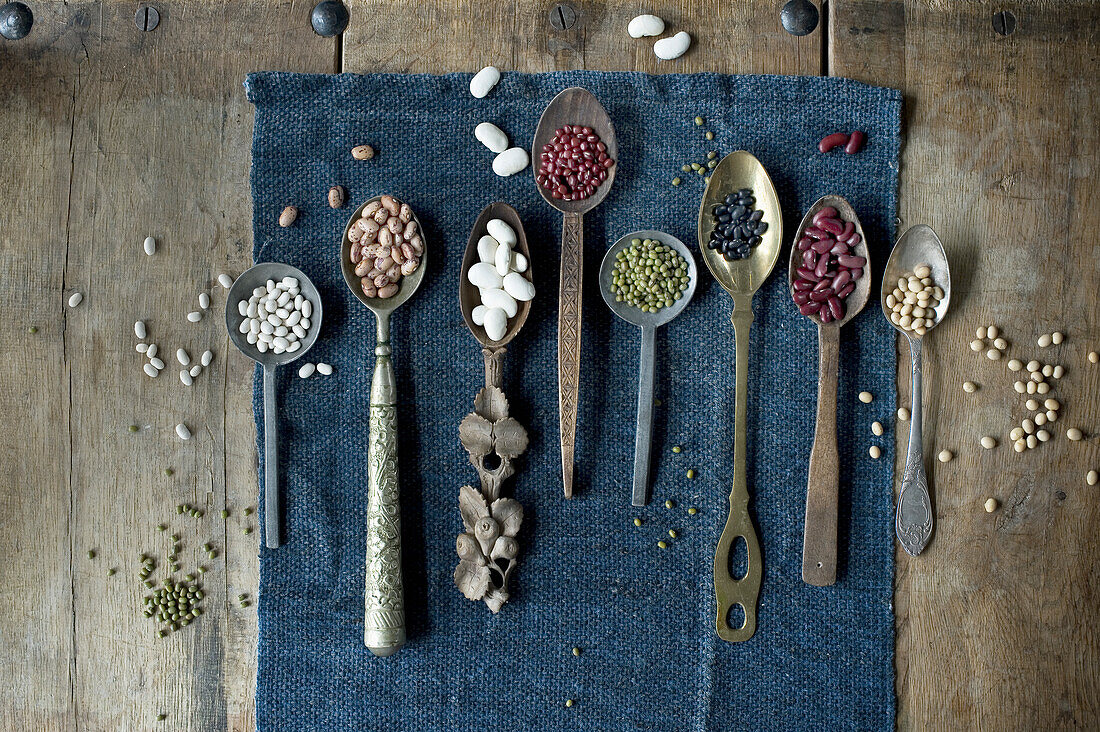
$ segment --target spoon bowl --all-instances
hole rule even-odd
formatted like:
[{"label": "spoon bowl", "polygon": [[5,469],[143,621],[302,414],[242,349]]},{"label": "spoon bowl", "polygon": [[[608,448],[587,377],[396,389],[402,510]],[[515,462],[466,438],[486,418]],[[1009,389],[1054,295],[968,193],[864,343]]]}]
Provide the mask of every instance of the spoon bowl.
[{"label": "spoon bowl", "polygon": [[[737,301],[738,296],[751,295],[759,288],[771,273],[777,261],[782,244],[782,215],[776,191],[768,174],[758,159],[749,152],[741,150],[726,155],[712,172],[701,202],[698,226],[698,243],[704,262],[719,284]],[[763,211],[763,220],[769,223],[768,229],[762,236],[762,240],[745,259],[729,261],[719,252],[707,246],[715,226],[712,212],[714,207],[723,203],[725,196],[743,188],[752,188],[756,208]]]},{"label": "spoon bowl", "polygon": [[504,337],[498,341],[494,341],[488,337],[483,327],[474,322],[472,314],[473,310],[479,303],[479,289],[467,279],[466,274],[472,265],[480,261],[478,250],[478,241],[487,234],[487,223],[493,219],[500,219],[509,225],[516,233],[517,242],[512,249],[526,258],[528,263],[528,270],[523,274],[531,280],[531,259],[525,232],[519,216],[515,209],[506,203],[496,202],[484,208],[474,224],[462,262],[459,292],[460,307],[465,323],[476,339],[485,348],[503,348],[516,336],[528,317],[531,307],[531,301],[517,301],[518,308],[516,316],[509,319]]},{"label": "spoon bowl", "polygon": [[[747,438],[748,356],[753,294],[762,286],[777,262],[782,241],[782,213],[774,186],[766,171],[757,158],[747,151],[736,151],[724,157],[715,168],[705,189],[699,211],[697,236],[704,262],[717,281],[732,297],[735,306],[731,315],[735,338],[734,476],[729,497],[729,513],[715,552],[713,573],[717,606],[715,633],[728,643],[747,641],[754,635],[757,623],[757,607],[762,577],[762,556],[756,531],[748,510],[749,494],[746,469]],[[725,196],[745,188],[752,189],[756,208],[763,211],[762,220],[769,226],[747,258],[729,262],[720,252],[709,247],[710,236],[715,227],[713,208],[724,203]],[[734,542],[739,536],[745,541],[747,561],[746,573],[738,580],[732,576],[730,559]],[[737,628],[730,623],[731,612],[735,606],[742,610],[742,624]]]},{"label": "spoon bowl", "polygon": [[371,383],[369,407],[369,435],[366,453],[367,480],[364,643],[375,656],[384,657],[395,654],[406,640],[402,568],[397,443],[397,384],[391,359],[390,318],[393,311],[411,298],[422,282],[429,259],[429,242],[425,231],[414,211],[410,220],[414,221],[424,246],[417,270],[399,280],[399,290],[389,298],[370,298],[363,293],[360,278],[356,275],[350,258],[352,243],[348,235],[352,225],[360,218],[365,207],[383,197],[377,195],[356,208],[345,227],[339,250],[340,266],[346,283],[357,299],[374,313],[376,320],[376,359]]},{"label": "spoon bowl", "polygon": [[[560,92],[548,105],[540,119],[532,143],[532,171],[537,189],[545,201],[563,213],[559,291],[558,336],[559,431],[564,495],[569,499],[573,495],[575,437],[580,379],[583,254],[583,215],[601,202],[609,194],[618,164],[618,152],[614,128],[606,111],[596,98],[586,89],[575,87]],[[607,177],[588,198],[571,201],[556,199],[538,183],[539,167],[543,148],[553,137],[557,129],[567,124],[591,127],[599,136],[609,157],[616,162],[608,170]]]},{"label": "spoon bowl", "polygon": [[926,336],[945,318],[949,307],[951,294],[950,272],[945,251],[937,235],[929,226],[921,224],[912,227],[905,231],[894,246],[885,269],[880,297],[883,313],[894,328],[905,335],[910,346],[911,364],[911,406],[910,429],[905,469],[898,494],[895,527],[899,542],[910,555],[916,556],[926,547],[932,533],[934,520],[923,457],[922,432],[922,335],[904,329],[890,321],[891,310],[885,301],[901,277],[922,264],[930,266],[933,282],[943,290],[944,296],[934,309],[935,319],[931,326],[926,326]]},{"label": "spoon bowl", "polygon": [[848,322],[864,309],[868,301],[871,288],[871,260],[866,238],[859,219],[850,203],[840,195],[825,195],[812,205],[799,224],[791,249],[788,276],[789,289],[793,298],[794,293],[794,283],[798,277],[796,271],[802,264],[802,252],[797,248],[797,243],[803,236],[806,229],[811,226],[814,216],[824,208],[834,207],[843,220],[853,222],[855,233],[859,235],[860,242],[849,249],[851,253],[866,260],[863,276],[856,280],[854,289],[843,301],[845,315],[838,321],[832,320],[824,324],[818,314],[806,315],[818,326],[839,328]]},{"label": "spoon bowl", "polygon": [[[599,275],[599,288],[604,301],[617,316],[642,329],[642,342],[639,366],[639,385],[636,430],[636,438],[632,498],[632,506],[645,506],[648,502],[653,400],[655,377],[655,330],[679,315],[686,307],[694,294],[698,276],[695,261],[689,249],[677,238],[663,232],[643,229],[624,236],[609,249],[602,260]],[[611,290],[617,254],[628,247],[633,239],[647,239],[656,240],[676,251],[687,263],[688,286],[673,304],[653,312],[645,312],[626,301],[617,301]]]},{"label": "spoon bowl", "polygon": [[[322,320],[322,303],[317,289],[303,272],[289,265],[271,262],[257,264],[237,277],[227,294],[225,320],[231,342],[245,355],[263,366],[264,420],[264,522],[265,546],[273,549],[280,546],[280,514],[278,468],[277,406],[275,387],[275,370],[277,366],[291,362],[303,356],[315,343],[319,334]],[[277,354],[272,350],[262,353],[246,340],[246,335],[239,331],[245,319],[238,310],[238,303],[249,298],[257,287],[263,287],[268,280],[278,282],[286,277],[297,278],[302,296],[312,304],[311,326],[297,351]]]}]

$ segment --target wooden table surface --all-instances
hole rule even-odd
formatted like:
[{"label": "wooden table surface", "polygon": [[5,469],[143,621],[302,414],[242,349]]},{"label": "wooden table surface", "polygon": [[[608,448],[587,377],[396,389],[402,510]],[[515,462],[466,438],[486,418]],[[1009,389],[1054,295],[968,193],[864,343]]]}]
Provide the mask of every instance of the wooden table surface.
[{"label": "wooden table surface", "polygon": [[[1086,352],[1100,348],[1098,156],[1100,152],[1100,6],[1088,1],[831,0],[816,32],[797,39],[779,27],[779,1],[680,0],[646,8],[620,3],[574,2],[577,22],[565,30],[551,28],[547,0],[350,0],[351,23],[341,40],[320,38],[308,25],[312,3],[287,0],[155,0],[161,24],[149,33],[135,27],[133,2],[28,0],[36,19],[28,38],[0,43],[0,290],[10,315],[2,320],[0,406],[6,427],[0,441],[0,726],[6,730],[147,730],[158,712],[168,713],[172,729],[252,730],[257,627],[254,607],[238,608],[237,594],[257,591],[259,532],[243,535],[243,507],[256,505],[257,461],[251,409],[251,363],[232,350],[216,314],[225,301],[215,275],[240,272],[250,264],[249,154],[253,115],[240,83],[249,70],[471,72],[490,62],[507,71],[572,69],[836,75],[903,89],[905,104],[899,216],[902,228],[922,221],[937,229],[949,253],[955,290],[951,313],[925,347],[925,433],[938,527],[930,546],[918,559],[899,553],[896,580],[898,727],[906,729],[1097,729],[1100,725],[1100,573],[1097,569],[1100,488],[1085,485],[1086,470],[1100,467],[1100,367],[1087,363]],[[154,525],[167,520],[219,549],[206,578],[206,613],[198,626],[160,641],[135,608],[142,596],[132,577],[139,552],[160,546]],[[978,325],[1000,325],[1016,357],[1066,365],[1054,392],[1065,406],[1050,443],[1015,454],[1006,433],[1026,415],[1003,362],[987,361],[966,348]],[[169,363],[178,344],[216,351],[215,363],[188,390],[178,385],[173,365],[156,381],[141,374],[131,322],[143,317]],[[626,36],[628,19],[649,8],[694,37],[693,49],[678,61],[658,63],[649,44]],[[215,293],[212,313],[196,325],[183,320],[203,289]],[[1058,329],[1068,334],[1063,346],[1043,351],[1036,336]],[[182,522],[172,509],[184,501],[203,508],[205,516]],[[908,358],[900,352],[898,396],[908,399]],[[140,253],[147,233],[160,241],[156,257]],[[1009,10],[1009,34],[995,31],[994,15]],[[172,429],[183,420],[195,435],[182,443]],[[958,455],[945,465],[930,457],[945,447]],[[996,450],[977,446],[984,433],[1000,437]],[[1086,440],[1069,443],[1066,426],[1083,428]],[[65,299],[79,289],[85,302],[70,310]],[[988,515],[981,504],[992,495],[1002,507]],[[982,385],[975,395],[961,391],[967,378]]]}]

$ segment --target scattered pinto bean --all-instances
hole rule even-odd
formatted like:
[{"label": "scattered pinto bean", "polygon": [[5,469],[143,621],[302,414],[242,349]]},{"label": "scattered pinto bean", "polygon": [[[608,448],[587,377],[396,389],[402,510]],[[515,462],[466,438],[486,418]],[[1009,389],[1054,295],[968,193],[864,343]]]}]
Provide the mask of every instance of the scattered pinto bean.
[{"label": "scattered pinto bean", "polygon": [[297,218],[298,210],[295,206],[287,206],[281,213],[278,220],[279,225],[284,228],[291,226]]},{"label": "scattered pinto bean", "polygon": [[857,130],[852,132],[850,138],[845,147],[845,152],[848,154],[855,154],[861,149],[865,141],[866,137],[864,132]]},{"label": "scattered pinto bean", "polygon": [[360,145],[352,148],[351,153],[354,159],[359,160],[368,160],[373,158],[375,154],[374,149],[369,145]]},{"label": "scattered pinto bean", "polygon": [[328,202],[331,208],[337,209],[343,207],[346,201],[346,189],[340,185],[333,185],[328,192]]},{"label": "scattered pinto bean", "polygon": [[844,146],[848,144],[850,140],[849,134],[838,132],[825,136],[819,143],[818,148],[821,153],[825,153],[836,147]]}]

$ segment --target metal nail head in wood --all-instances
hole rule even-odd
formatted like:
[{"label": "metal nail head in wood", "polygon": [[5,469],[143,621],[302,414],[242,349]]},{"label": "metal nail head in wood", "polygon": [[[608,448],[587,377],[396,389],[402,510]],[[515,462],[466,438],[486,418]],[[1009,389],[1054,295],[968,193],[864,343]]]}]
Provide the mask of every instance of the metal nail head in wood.
[{"label": "metal nail head in wood", "polygon": [[571,5],[563,3],[558,3],[551,8],[549,18],[551,26],[557,30],[566,30],[571,28],[575,25],[577,18],[577,14],[575,10]]},{"label": "metal nail head in wood", "polygon": [[1007,36],[1013,33],[1016,28],[1016,19],[1013,13],[1009,11],[997,11],[992,18],[992,24],[996,33],[1002,36]]},{"label": "metal nail head in wood", "polygon": [[153,6],[146,5],[138,8],[135,17],[135,23],[138,29],[147,32],[154,30],[159,24],[160,18],[159,11]]},{"label": "metal nail head in wood", "polygon": [[0,7],[0,35],[9,40],[20,40],[28,35],[33,24],[33,14],[28,6],[20,2],[9,2]]}]

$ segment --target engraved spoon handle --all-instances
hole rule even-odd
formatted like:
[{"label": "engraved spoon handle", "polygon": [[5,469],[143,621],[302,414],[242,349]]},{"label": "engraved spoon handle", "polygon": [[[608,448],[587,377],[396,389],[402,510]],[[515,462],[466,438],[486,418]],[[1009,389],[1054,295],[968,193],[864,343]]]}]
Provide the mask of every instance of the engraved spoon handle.
[{"label": "engraved spoon handle", "polygon": [[565,213],[563,219],[559,298],[558,331],[558,371],[560,439],[564,495],[568,498],[572,498],[574,479],[574,457],[576,422],[577,418],[581,345],[582,275],[583,257],[583,216],[579,213]]},{"label": "engraved spoon handle", "polygon": [[923,462],[922,431],[922,380],[921,339],[908,337],[911,354],[911,419],[906,464],[899,492],[896,514],[896,534],[904,549],[912,556],[920,554],[929,541],[933,526],[933,522],[928,485]]},{"label": "engraved spoon handle", "polygon": [[[735,333],[735,412],[734,479],[729,499],[730,509],[724,529],[719,539],[714,562],[714,580],[717,605],[716,632],[721,639],[730,642],[747,641],[755,632],[757,621],[757,605],[762,577],[762,558],[759,542],[747,508],[749,498],[746,473],[746,445],[748,354],[750,325],[753,318],[750,299],[736,301],[731,318]],[[730,556],[733,544],[737,537],[742,537],[746,544],[747,566],[745,577],[734,579],[730,572]],[[744,624],[739,628],[731,627],[728,622],[729,611],[735,605],[740,605],[744,614]]]},{"label": "engraved spoon handle", "polygon": [[364,643],[377,656],[390,656],[402,647],[405,640],[405,616],[404,612],[397,455],[396,386],[390,354],[388,313],[379,313],[378,318],[378,342],[375,350],[376,360],[371,389],[368,452],[368,492],[366,541]]}]

